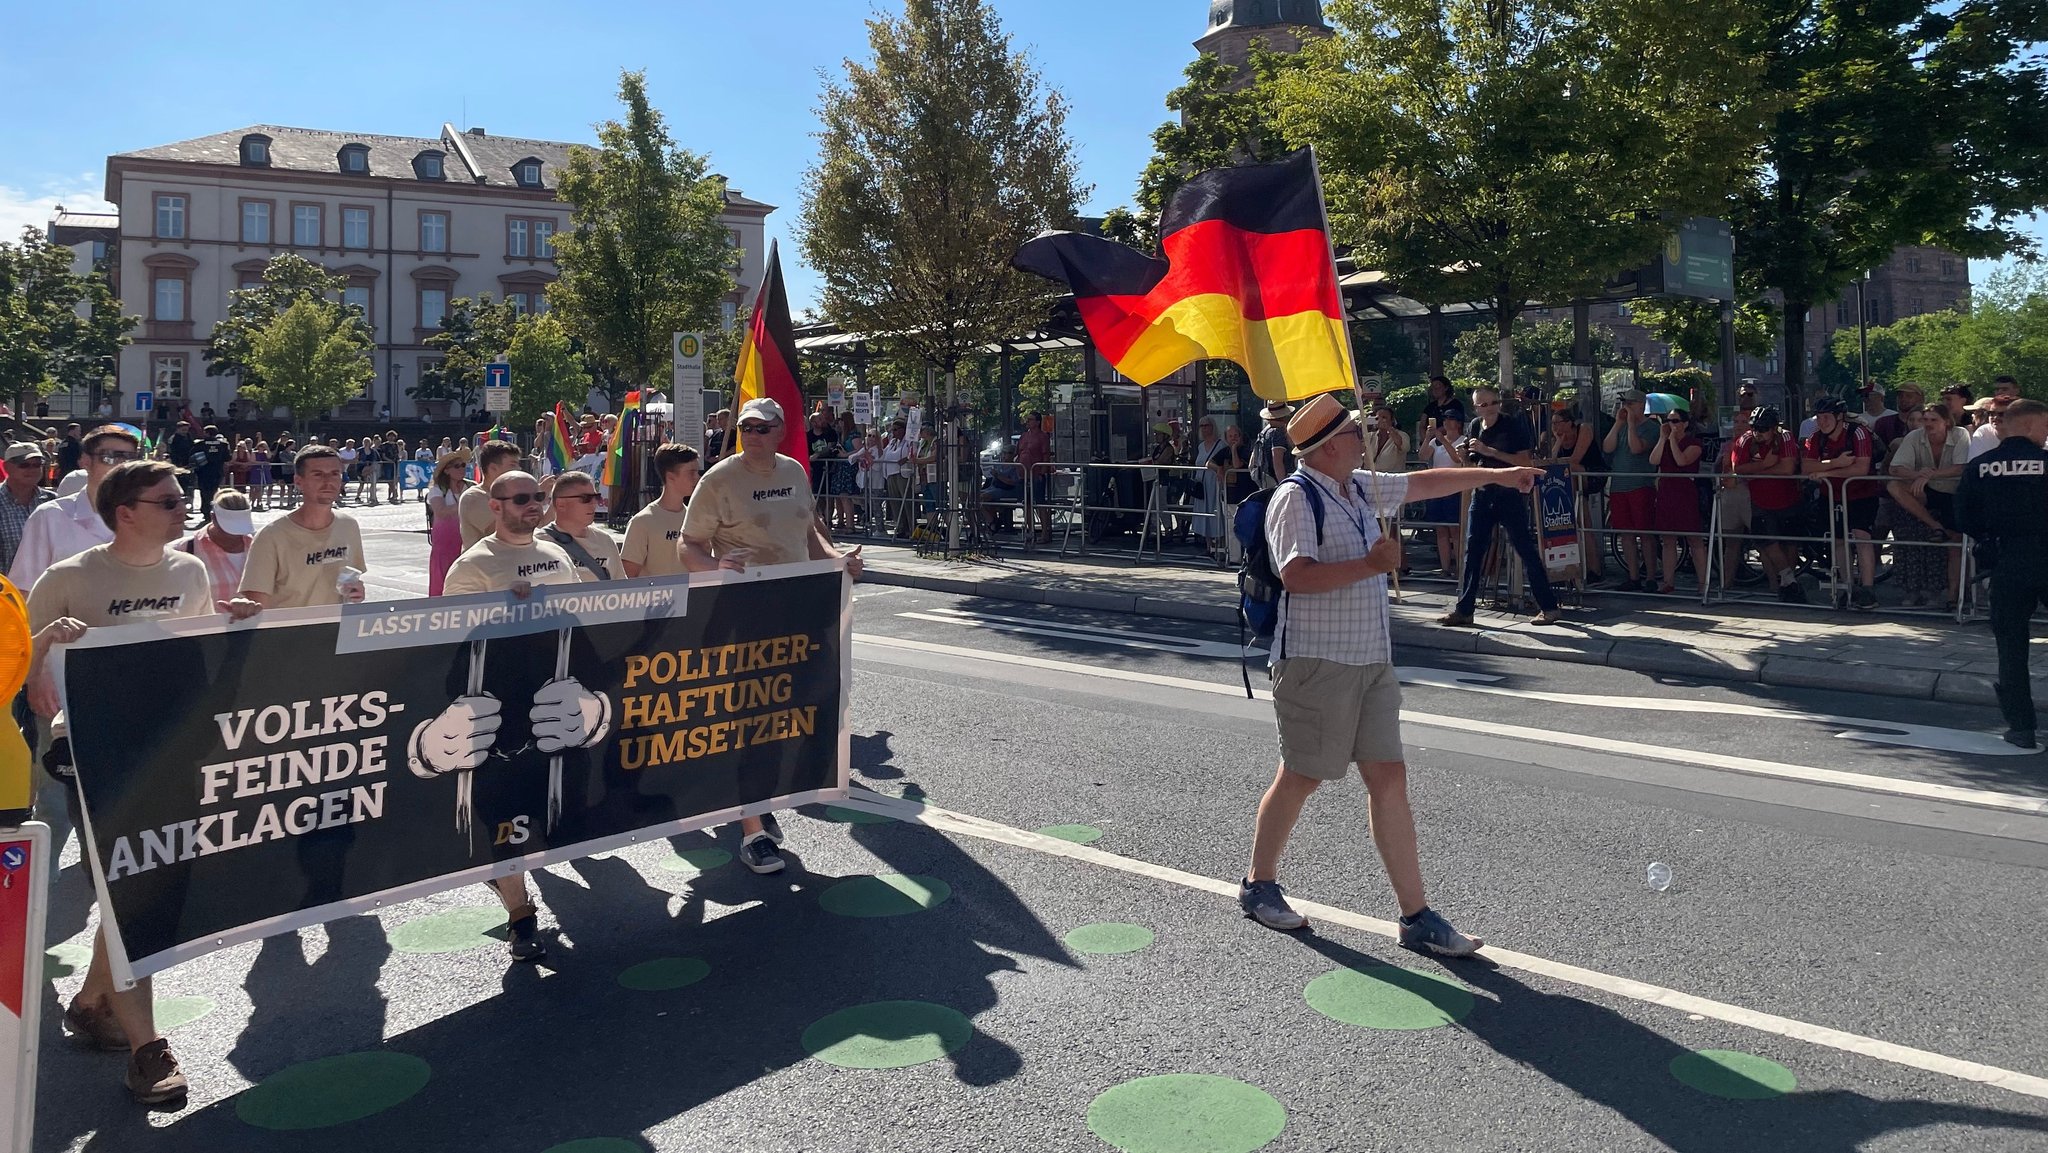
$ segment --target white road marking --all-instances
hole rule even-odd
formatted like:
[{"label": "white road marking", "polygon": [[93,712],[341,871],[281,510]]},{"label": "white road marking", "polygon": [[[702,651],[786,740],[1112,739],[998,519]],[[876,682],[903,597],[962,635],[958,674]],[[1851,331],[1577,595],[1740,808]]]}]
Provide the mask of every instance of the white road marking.
[{"label": "white road marking", "polygon": [[[1880,721],[1769,706],[1649,697],[1626,697],[1513,689],[1490,684],[1504,679],[1493,675],[1427,667],[1399,666],[1396,673],[1403,684],[1510,697],[1522,700],[1580,706],[1656,712],[1740,716],[1812,723],[1842,730],[1834,734],[1837,739],[1979,756],[2032,756],[2038,751],[2017,748],[1990,733],[1900,722]],[[1238,659],[1241,651],[1231,644],[1132,630],[1119,630],[941,608],[899,614],[903,618],[1195,656]]]},{"label": "white road marking", "polygon": [[[1775,762],[1702,751],[1669,749],[1649,744],[1486,721],[1483,728],[1487,735],[1673,763],[1933,801],[1963,804],[2035,815],[2048,814],[2048,798]],[[1241,698],[1243,690],[1229,684],[944,645],[887,636],[855,634],[856,643],[1039,669],[1071,675],[1146,684]],[[1479,726],[1473,720],[1402,709],[1403,722],[1456,731],[1471,731]],[[1259,699],[1271,700],[1268,690],[1253,690]]]},{"label": "white road marking", "polygon": [[[1135,630],[1117,630],[942,608],[922,612],[904,612],[896,615],[904,618],[987,629],[1191,656],[1238,659],[1242,653],[1237,645]],[[1266,650],[1256,646],[1251,652],[1262,657]]]},{"label": "white road marking", "polygon": [[[1481,955],[1496,964],[1613,995],[1844,1052],[2048,1100],[2048,1078],[1919,1049],[1693,995],[1670,988],[1488,945]],[[1237,884],[1118,855],[969,815],[857,789],[842,805],[914,824],[1092,864],[1220,896],[1235,897]],[[1399,937],[1396,923],[1321,903],[1290,897],[1292,905],[1311,917],[1393,939]]]}]

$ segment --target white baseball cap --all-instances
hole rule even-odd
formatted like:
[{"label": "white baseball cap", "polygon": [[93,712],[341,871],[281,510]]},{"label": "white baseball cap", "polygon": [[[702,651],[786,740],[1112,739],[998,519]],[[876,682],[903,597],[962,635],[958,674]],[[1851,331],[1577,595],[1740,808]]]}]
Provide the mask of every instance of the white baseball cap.
[{"label": "white baseball cap", "polygon": [[785,413],[779,403],[772,398],[760,397],[745,402],[739,411],[738,419],[742,421],[751,418],[769,422],[783,422]]},{"label": "white baseball cap", "polygon": [[216,504],[212,510],[213,520],[223,531],[233,535],[244,536],[252,535],[255,530],[252,511],[248,509],[238,509],[224,508]]}]

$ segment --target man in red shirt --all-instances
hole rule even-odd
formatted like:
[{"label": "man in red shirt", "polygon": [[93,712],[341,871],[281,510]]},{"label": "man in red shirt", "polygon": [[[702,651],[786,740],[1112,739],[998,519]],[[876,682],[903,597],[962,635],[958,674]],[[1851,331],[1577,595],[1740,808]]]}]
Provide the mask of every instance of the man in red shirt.
[{"label": "man in red shirt", "polygon": [[1037,509],[1042,538],[1049,541],[1051,512],[1049,500],[1050,462],[1052,450],[1050,433],[1044,428],[1043,414],[1033,412],[1027,416],[1025,429],[1020,438],[1017,451],[1018,463],[1025,468],[1029,481],[1030,504]]},{"label": "man in red shirt", "polygon": [[[1870,480],[1874,445],[1870,431],[1848,417],[1845,401],[1834,397],[1821,397],[1814,405],[1815,430],[1802,447],[1806,474],[1822,479],[1828,490],[1831,521],[1826,534],[1834,541],[1832,551],[1845,577],[1850,567],[1850,553],[1854,551],[1855,588],[1849,599],[1849,606],[1866,612],[1877,607],[1873,586],[1876,567],[1876,552],[1872,537],[1883,482]],[[1849,535],[1856,542],[1852,551],[1841,537],[1843,513],[1845,509]]]},{"label": "man in red shirt", "polygon": [[1805,604],[1806,596],[1796,577],[1796,546],[1780,538],[1801,536],[1800,483],[1796,477],[1800,456],[1799,442],[1785,433],[1780,412],[1775,407],[1763,406],[1751,413],[1750,428],[1737,441],[1732,454],[1735,472],[1748,481],[1751,503],[1751,529],[1761,541],[1759,550],[1770,586],[1777,589],[1780,601]]}]

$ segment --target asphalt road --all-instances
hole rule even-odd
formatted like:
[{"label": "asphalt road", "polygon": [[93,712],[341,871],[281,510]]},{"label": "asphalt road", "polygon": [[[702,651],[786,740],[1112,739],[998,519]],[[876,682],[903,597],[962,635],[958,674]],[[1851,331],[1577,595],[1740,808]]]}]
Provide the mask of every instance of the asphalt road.
[{"label": "asphalt road", "polygon": [[[183,1111],[145,1112],[119,1089],[120,1059],[71,1049],[46,1017],[37,1150],[553,1150],[663,1150],[1853,1150],[2048,1149],[2048,1010],[2037,952],[2048,854],[2048,759],[1997,754],[1989,711],[1495,658],[1406,653],[1405,736],[1431,903],[1508,955],[1502,963],[1440,962],[1403,952],[1374,928],[1394,913],[1355,779],[1320,791],[1291,843],[1283,878],[1294,897],[1320,903],[1313,933],[1277,934],[1253,924],[1214,888],[1243,874],[1252,812],[1276,758],[1270,704],[1243,699],[1233,629],[988,602],[881,586],[856,589],[853,780],[905,821],[816,808],[788,821],[792,869],[764,879],[702,850],[737,848],[735,830],[715,830],[550,870],[537,881],[554,948],[544,967],[509,966],[473,888],[212,955],[158,978],[158,1000],[188,1020],[169,1031],[195,1085]],[[373,531],[371,583],[384,596],[412,591],[424,536]],[[868,874],[919,877],[889,916],[844,916]],[[59,935],[86,941],[83,874],[67,869],[59,895]],[[1728,1051],[1741,1073],[1695,1088],[1699,1051]],[[1663,893],[1644,884],[1653,860],[1676,876]],[[832,1014],[881,1002],[855,1029]]]}]

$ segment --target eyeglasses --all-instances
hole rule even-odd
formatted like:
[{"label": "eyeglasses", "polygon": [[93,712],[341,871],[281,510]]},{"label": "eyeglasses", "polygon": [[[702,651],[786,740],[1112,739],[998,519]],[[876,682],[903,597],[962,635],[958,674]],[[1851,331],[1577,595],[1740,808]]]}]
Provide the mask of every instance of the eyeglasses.
[{"label": "eyeglasses", "polygon": [[567,502],[592,503],[597,499],[596,493],[581,493],[555,496],[554,500],[558,503]]},{"label": "eyeglasses", "polygon": [[127,503],[134,505],[147,505],[159,508],[164,511],[170,511],[185,508],[186,500],[181,496],[167,496],[154,499],[144,498],[137,498]]},{"label": "eyeglasses", "polygon": [[94,454],[94,458],[101,464],[111,466],[142,459],[142,455],[138,452],[99,452]]},{"label": "eyeglasses", "polygon": [[739,428],[742,433],[753,434],[763,434],[771,431],[781,426],[781,421],[773,422],[746,421],[740,423]]},{"label": "eyeglasses", "polygon": [[548,497],[539,493],[521,492],[492,498],[521,508],[536,502],[544,506],[550,501]]},{"label": "eyeglasses", "polygon": [[1500,407],[1500,402],[1495,401],[1493,402],[1475,402],[1474,407],[1480,409],[1490,409]]}]

